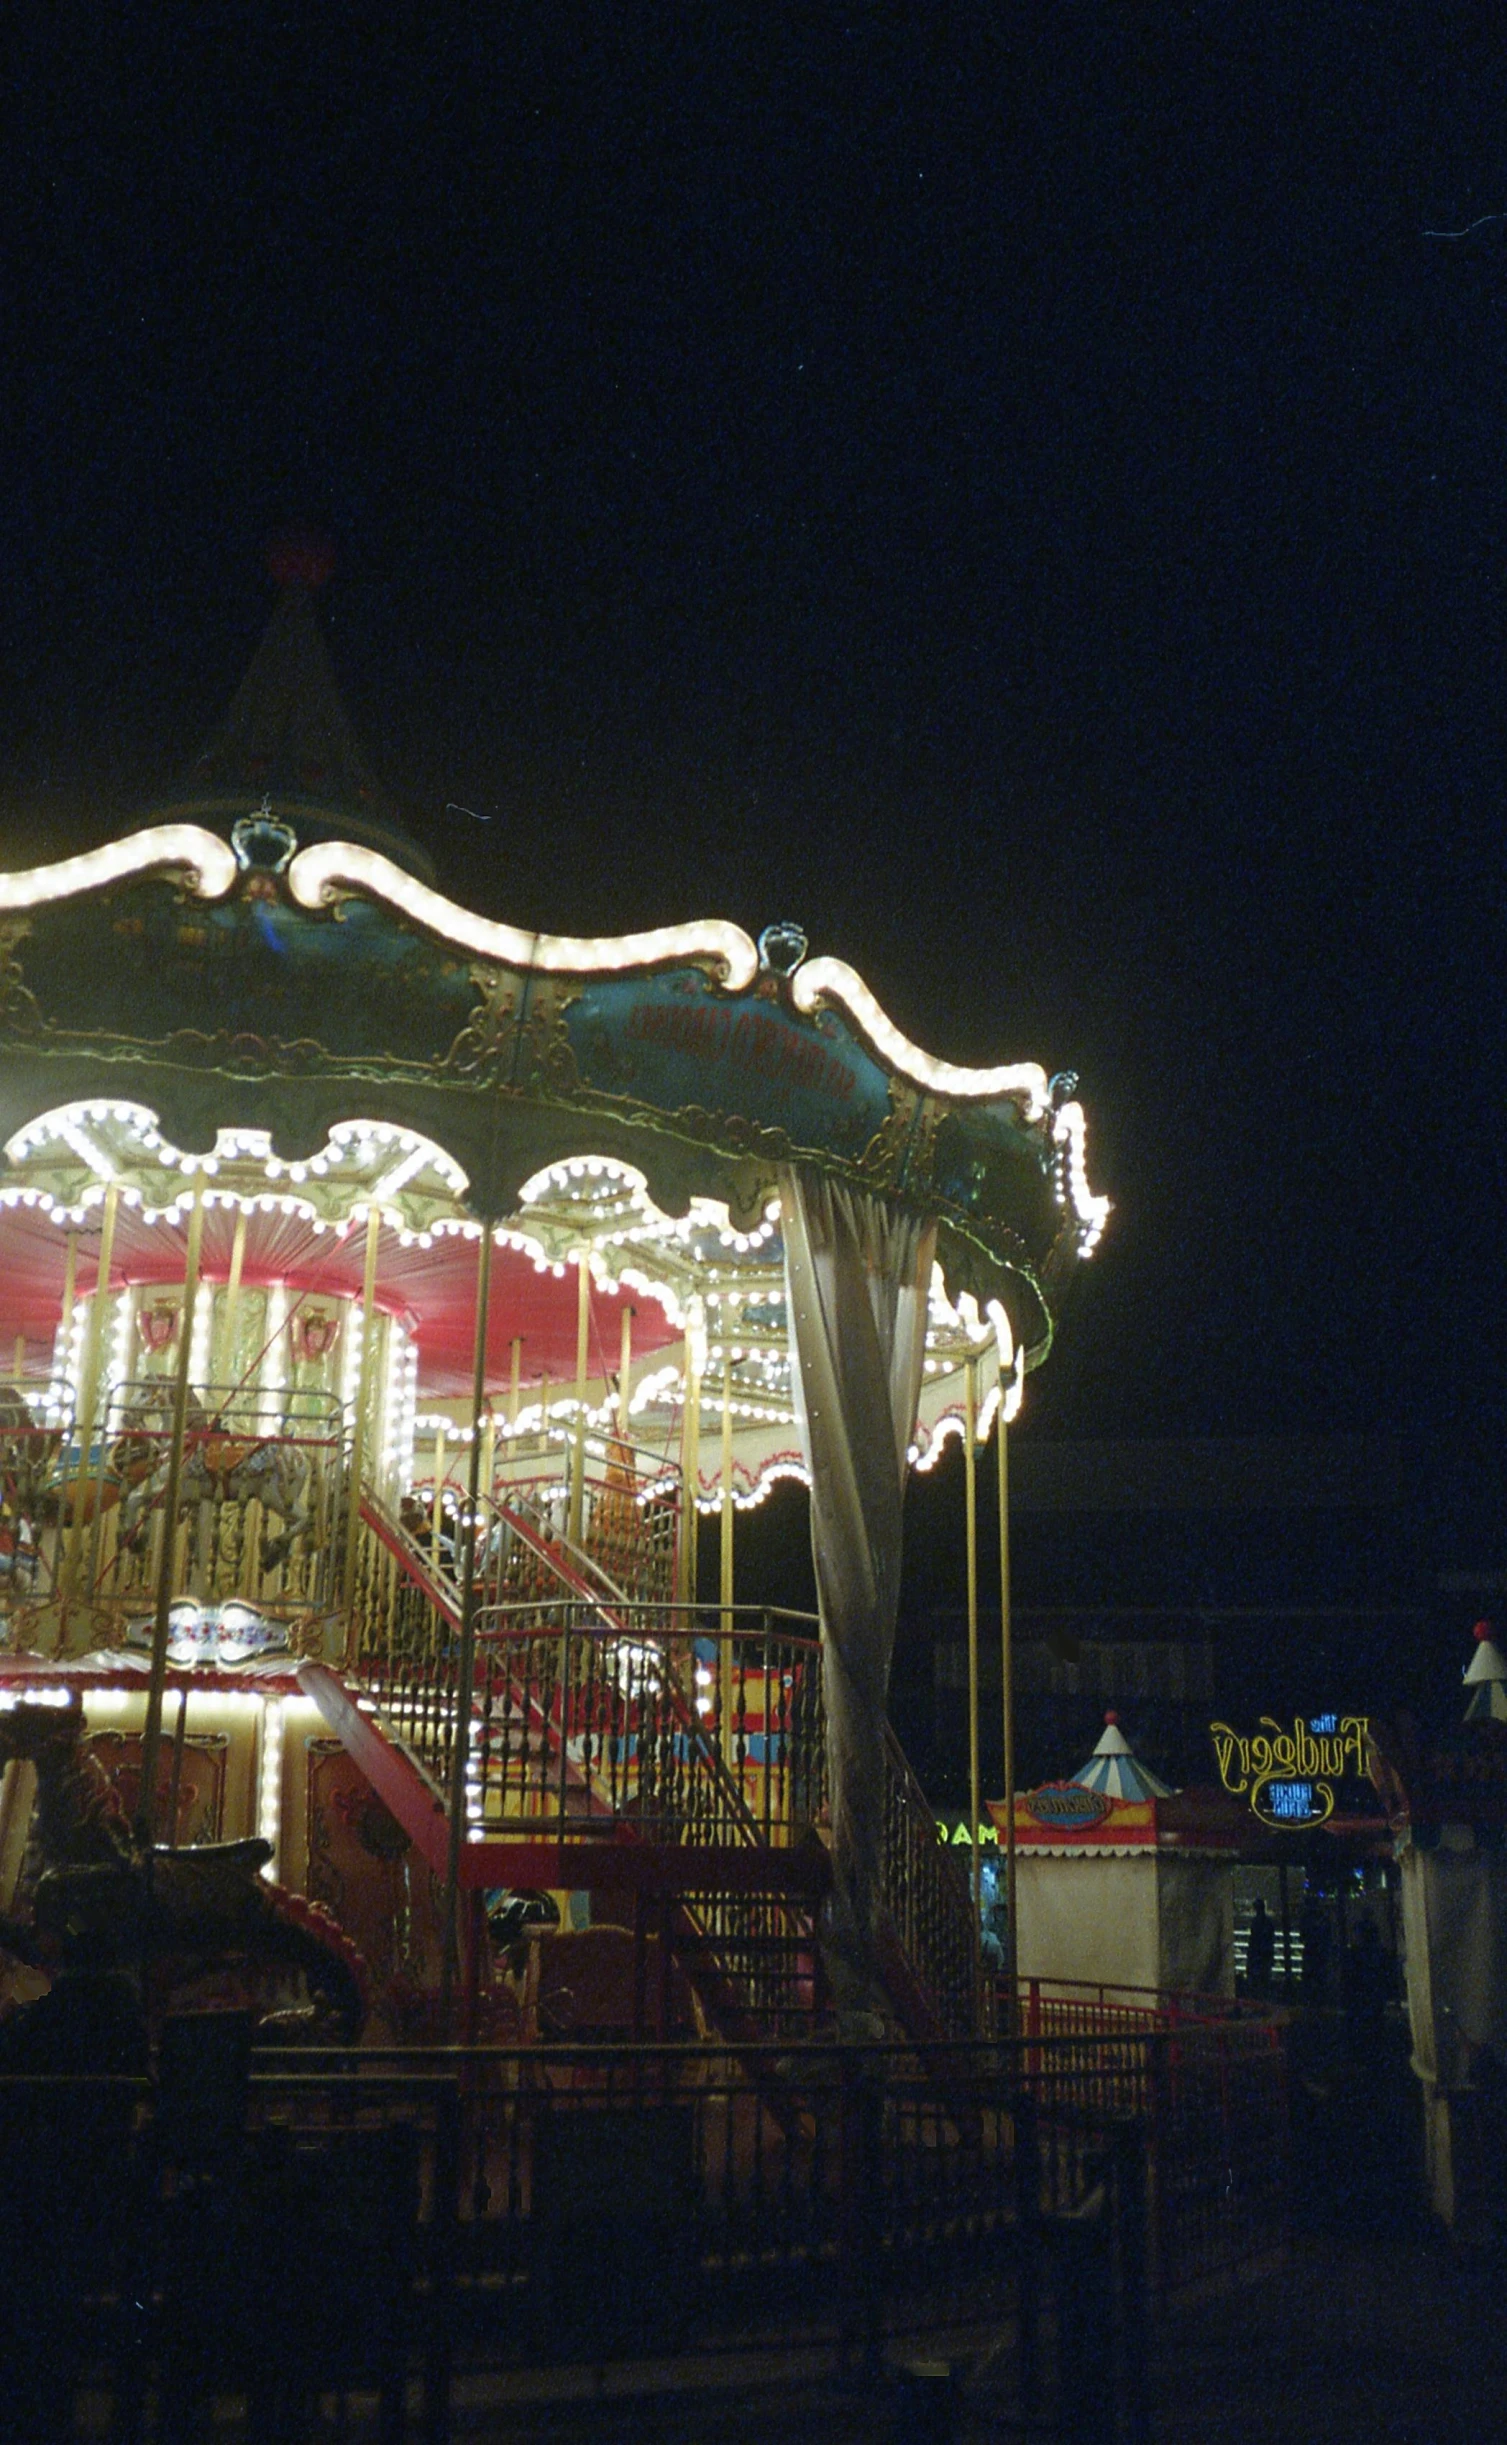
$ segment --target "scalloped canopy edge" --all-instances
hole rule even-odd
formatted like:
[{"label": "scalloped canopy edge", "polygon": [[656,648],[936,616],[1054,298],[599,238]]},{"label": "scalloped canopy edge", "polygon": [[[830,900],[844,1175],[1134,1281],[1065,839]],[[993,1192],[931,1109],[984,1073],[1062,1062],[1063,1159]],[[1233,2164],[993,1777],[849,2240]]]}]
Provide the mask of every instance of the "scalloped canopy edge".
[{"label": "scalloped canopy edge", "polygon": [[[297,851],[287,870],[287,887],[297,906],[321,911],[350,891],[383,901],[444,942],[475,956],[558,975],[627,974],[679,960],[707,960],[723,991],[742,992],[759,972],[759,949],[745,931],[727,920],[701,920],[619,936],[577,937],[534,932],[482,917],[407,873],[378,851],[352,843],[321,842]],[[146,827],[97,849],[54,863],[0,875],[0,913],[21,912],[156,872],[172,871],[195,896],[210,902],[226,897],[239,871],[235,853],[219,835],[193,823],[173,822]],[[809,1016],[822,1002],[838,1002],[884,1066],[928,1092],[957,1101],[1015,1100],[1034,1122],[1052,1105],[1046,1072],[1034,1062],[975,1069],[934,1059],[897,1029],[858,973],[842,960],[820,955],[796,969],[791,988],[796,1007]]]}]

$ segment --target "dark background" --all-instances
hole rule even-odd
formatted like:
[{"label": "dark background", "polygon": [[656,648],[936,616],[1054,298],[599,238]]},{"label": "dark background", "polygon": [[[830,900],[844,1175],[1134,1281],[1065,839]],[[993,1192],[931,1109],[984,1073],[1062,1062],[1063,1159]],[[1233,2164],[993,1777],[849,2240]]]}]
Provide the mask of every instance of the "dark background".
[{"label": "dark background", "polygon": [[[178,775],[221,714],[270,606],[261,546],[289,518],[328,528],[340,550],[324,613],[356,722],[454,895],[523,923],[586,932],[717,912],[753,928],[786,914],[859,967],[901,1026],[938,1054],[1081,1070],[1093,1177],[1116,1207],[1021,1432],[1065,1437],[1351,1430],[1408,1437],[1429,1564],[1500,1558],[1503,1332],[1501,914],[1507,53],[1497,12],[1345,5],[1118,8],[530,0],[468,11],[38,9],[17,28],[6,161],[20,308],[8,346],[0,797],[10,864],[112,832]],[[954,1466],[915,1505],[915,1603],[957,1597]],[[799,1552],[800,1509],[784,1503],[752,1535]]]}]

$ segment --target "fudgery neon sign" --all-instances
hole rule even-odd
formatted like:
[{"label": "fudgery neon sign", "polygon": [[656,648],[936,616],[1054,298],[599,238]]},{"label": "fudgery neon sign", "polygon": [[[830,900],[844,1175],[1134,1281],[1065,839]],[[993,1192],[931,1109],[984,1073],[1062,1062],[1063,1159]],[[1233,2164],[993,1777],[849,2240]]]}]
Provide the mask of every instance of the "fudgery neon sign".
[{"label": "fudgery neon sign", "polygon": [[1367,1717],[1326,1715],[1305,1722],[1297,1717],[1289,1733],[1271,1717],[1260,1718],[1261,1729],[1246,1737],[1220,1721],[1209,1726],[1221,1782],[1233,1796],[1247,1797],[1255,1816],[1268,1825],[1285,1828],[1322,1824],[1331,1816],[1335,1803],[1334,1783],[1348,1775],[1364,1777]]}]

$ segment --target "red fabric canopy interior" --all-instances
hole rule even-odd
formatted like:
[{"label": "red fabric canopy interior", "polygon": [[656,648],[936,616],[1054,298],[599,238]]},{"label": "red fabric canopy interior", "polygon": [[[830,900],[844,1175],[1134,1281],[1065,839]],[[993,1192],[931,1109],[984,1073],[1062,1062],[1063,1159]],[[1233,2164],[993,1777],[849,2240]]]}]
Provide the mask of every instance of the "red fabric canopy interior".
[{"label": "red fabric canopy interior", "polygon": [[[471,1387],[478,1241],[450,1235],[428,1247],[405,1246],[385,1227],[380,1237],[377,1304],[404,1317],[417,1334],[420,1399],[468,1396]],[[488,1338],[488,1388],[504,1391],[510,1379],[512,1338],[520,1336],[522,1381],[572,1382],[575,1376],[578,1287],[574,1266],[561,1279],[514,1249],[498,1246],[493,1251]],[[8,1366],[16,1335],[25,1334],[30,1372],[49,1366],[64,1284],[67,1231],[35,1208],[13,1207],[0,1213],[0,1371]],[[360,1295],[365,1247],[364,1222],[319,1234],[298,1215],[257,1211],[249,1217],[242,1281],[250,1287],[284,1282],[291,1290]],[[623,1301],[633,1310],[633,1365],[681,1338],[658,1301],[633,1292],[616,1295],[592,1288],[589,1370],[595,1377],[618,1369]],[[117,1217],[110,1285],[181,1282],[186,1258],[186,1226],[144,1220],[123,1204]],[[204,1215],[202,1270],[205,1280],[218,1284],[228,1277],[235,1215],[216,1206]],[[78,1234],[77,1289],[92,1290],[97,1266],[100,1224],[93,1218]]]}]

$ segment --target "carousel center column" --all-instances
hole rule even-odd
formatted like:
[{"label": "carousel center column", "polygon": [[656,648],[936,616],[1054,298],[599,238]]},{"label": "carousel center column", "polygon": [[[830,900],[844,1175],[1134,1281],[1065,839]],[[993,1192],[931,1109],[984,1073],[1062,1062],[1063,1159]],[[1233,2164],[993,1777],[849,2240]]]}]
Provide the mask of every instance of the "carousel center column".
[{"label": "carousel center column", "polygon": [[155,1834],[156,1772],[160,1743],[170,1617],[177,1546],[176,1530],[186,1433],[190,1369],[198,1288],[204,1205],[203,1175],[197,1177],[189,1221],[184,1285],[175,1372],[171,1438],[163,1507],[163,1530],[154,1622],[151,1667],[143,1742],[138,1824],[142,1844],[150,1850]]}]

